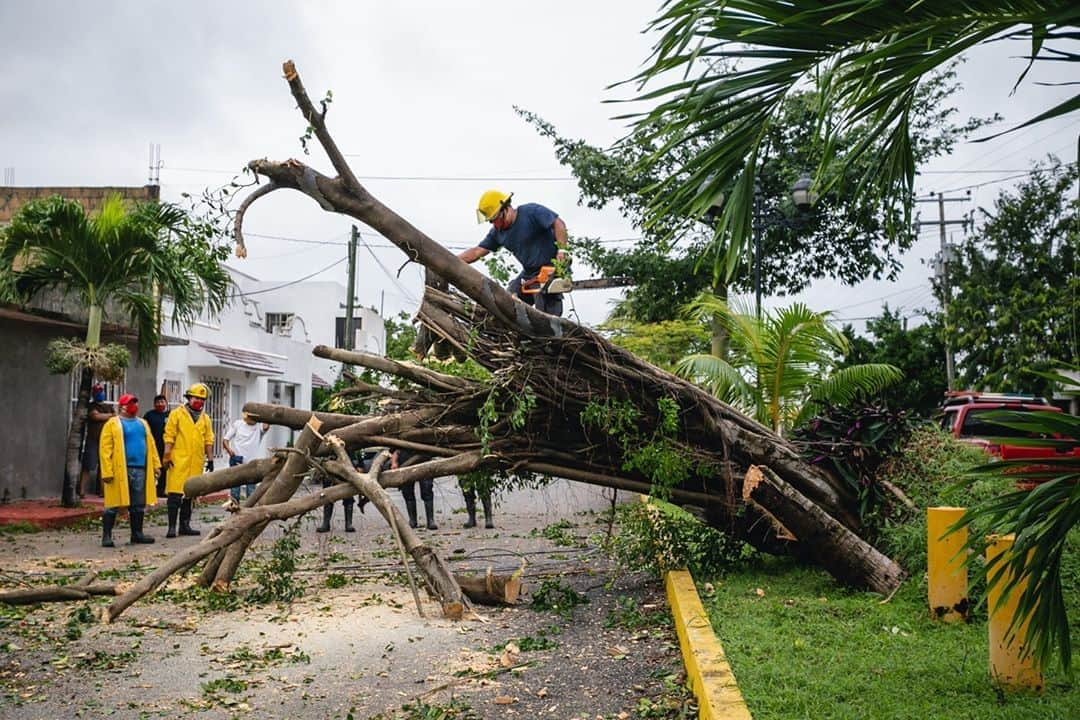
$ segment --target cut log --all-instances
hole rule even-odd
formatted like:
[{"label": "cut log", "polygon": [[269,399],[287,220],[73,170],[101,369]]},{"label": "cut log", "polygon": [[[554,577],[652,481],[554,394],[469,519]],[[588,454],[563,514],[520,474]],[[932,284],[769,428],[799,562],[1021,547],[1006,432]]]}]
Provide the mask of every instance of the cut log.
[{"label": "cut log", "polygon": [[515,605],[523,588],[521,579],[523,571],[519,570],[509,575],[495,575],[489,567],[483,576],[476,576],[456,574],[454,576],[462,591],[475,603],[488,606]]}]

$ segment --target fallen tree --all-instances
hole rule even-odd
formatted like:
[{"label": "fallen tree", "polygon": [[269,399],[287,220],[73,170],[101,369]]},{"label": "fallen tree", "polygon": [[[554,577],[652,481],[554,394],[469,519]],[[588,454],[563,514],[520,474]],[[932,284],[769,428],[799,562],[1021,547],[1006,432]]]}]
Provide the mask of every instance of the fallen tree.
[{"label": "fallen tree", "polygon": [[[376,399],[379,412],[365,416],[318,414],[250,402],[243,408],[258,419],[303,430],[287,459],[225,477],[224,470],[189,480],[185,491],[191,495],[261,477],[259,491],[246,508],[194,548],[152,573],[110,607],[111,617],[167,577],[209,555],[199,582],[220,589],[226,589],[251,542],[269,522],[358,493],[378,502],[395,536],[421,569],[429,589],[451,610],[462,596],[457,580],[439,570],[441,560],[401,530],[400,517],[385,501],[382,488],[396,485],[395,473],[413,480],[482,470],[502,477],[551,476],[659,495],[699,509],[708,522],[770,553],[792,553],[823,566],[841,582],[889,594],[904,576],[900,567],[859,537],[854,495],[843,481],[804,461],[790,443],[691,383],[659,369],[567,319],[546,315],[523,303],[382,204],[361,185],[326,129],[326,104],[316,111],[291,61],[284,64],[285,78],[311,133],[326,152],[337,175],[330,177],[296,160],[252,160],[248,169],[270,181],[245,198],[233,220],[238,256],[246,256],[242,221],[251,204],[279,190],[290,189],[309,195],[322,209],[354,217],[382,234],[427,271],[425,293],[416,317],[421,324],[414,350],[419,357],[470,359],[491,374],[483,379],[460,378],[413,363],[319,346],[316,355],[365,368],[394,381],[395,389],[358,381],[348,397]],[[360,479],[347,458],[358,449],[375,446],[405,449],[427,457],[422,463]],[[314,462],[343,483],[306,498],[293,499],[304,473]],[[506,598],[517,594],[516,578],[499,588],[487,578],[477,593]]]},{"label": "fallen tree", "polygon": [[[376,444],[409,448],[435,456],[482,450],[487,468],[508,474],[536,472],[615,486],[620,482],[648,488],[684,504],[700,504],[710,522],[766,550],[794,552],[819,562],[844,582],[891,593],[902,576],[901,568],[859,538],[852,491],[840,480],[803,461],[790,443],[692,384],[668,374],[567,319],[550,316],[524,304],[380,202],[362,186],[325,126],[327,104],[315,108],[291,60],[283,65],[286,82],[310,131],[325,151],[336,174],[330,177],[299,161],[254,160],[248,168],[269,182],[245,199],[233,220],[238,254],[244,255],[243,220],[252,203],[284,188],[305,193],[325,210],[350,216],[372,227],[427,270],[427,287],[417,317],[422,326],[415,349],[421,356],[432,350],[437,356],[469,358],[492,373],[489,381],[475,381],[439,373],[421,366],[320,347],[318,355],[359,365],[404,381],[394,395],[381,396],[384,416],[397,419],[394,427],[371,432],[377,417],[366,417],[332,431],[351,449]],[[806,503],[822,512],[805,520],[817,534],[840,533],[843,540],[827,548],[812,547],[788,527],[778,534],[776,518],[806,515]],[[793,492],[773,493],[753,504],[743,501],[742,480],[750,466],[762,466]],[[672,476],[660,478],[639,453],[643,445],[664,458]],[[843,563],[821,555],[858,547]],[[837,526],[819,527],[828,519]]]}]

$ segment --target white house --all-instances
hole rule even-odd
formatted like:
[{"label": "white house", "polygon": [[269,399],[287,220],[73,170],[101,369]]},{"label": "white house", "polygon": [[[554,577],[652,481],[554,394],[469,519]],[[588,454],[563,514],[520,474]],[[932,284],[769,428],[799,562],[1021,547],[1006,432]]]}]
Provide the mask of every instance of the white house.
[{"label": "white house", "polygon": [[[328,387],[339,377],[340,365],[312,356],[314,345],[344,346],[345,285],[334,282],[305,282],[297,283],[262,281],[230,267],[229,272],[235,284],[233,301],[215,320],[200,318],[187,333],[188,344],[159,347],[157,369],[159,387],[163,387],[171,407],[183,401],[182,393],[191,383],[202,382],[210,388],[208,408],[215,434],[215,455],[220,457],[222,434],[247,401],[266,402],[307,409],[311,407],[312,387]],[[354,312],[355,348],[381,354],[385,346],[385,328],[377,312],[358,307]],[[267,438],[266,447],[282,447],[292,440],[291,430],[274,427]],[[170,309],[167,301],[162,311],[167,332]]]}]

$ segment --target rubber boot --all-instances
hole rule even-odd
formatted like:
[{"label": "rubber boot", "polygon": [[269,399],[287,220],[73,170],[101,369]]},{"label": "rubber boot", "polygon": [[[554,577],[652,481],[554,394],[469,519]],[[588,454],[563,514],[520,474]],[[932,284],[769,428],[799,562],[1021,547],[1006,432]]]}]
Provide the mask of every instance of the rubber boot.
[{"label": "rubber boot", "polygon": [[353,522],[354,504],[350,502],[348,503],[344,503],[344,512],[345,526],[344,531],[350,533],[355,532],[355,528]]},{"label": "rubber boot", "polygon": [[438,528],[435,522],[434,500],[423,500],[426,518],[426,528],[429,530],[437,530]]},{"label": "rubber boot", "polygon": [[129,510],[129,514],[131,527],[131,544],[151,544],[155,542],[154,538],[148,536],[143,533],[144,521],[144,510]]},{"label": "rubber boot", "polygon": [[177,522],[182,500],[180,495],[176,494],[168,494],[167,499],[168,527],[166,538],[175,538],[177,535]]},{"label": "rubber boot", "polygon": [[331,521],[333,513],[333,503],[330,503],[323,506],[323,517],[322,524],[316,528],[316,532],[321,533],[328,533],[331,529]]},{"label": "rubber boot", "polygon": [[493,520],[492,502],[490,496],[482,496],[481,498],[485,519],[485,529],[493,529],[495,526]]},{"label": "rubber boot", "polygon": [[192,499],[188,498],[183,498],[181,502],[179,517],[180,525],[179,534],[183,536],[198,536],[202,533],[191,526],[192,506]]},{"label": "rubber boot", "polygon": [[102,525],[103,529],[102,540],[102,547],[116,547],[112,538],[112,531],[115,524],[116,517],[116,513],[106,511],[102,517]]},{"label": "rubber boot", "polygon": [[410,528],[418,528],[418,523],[417,504],[415,500],[405,500],[409,524]]},{"label": "rubber boot", "polygon": [[468,521],[462,526],[465,528],[473,528],[477,526],[476,517],[476,503],[475,496],[465,498],[466,509],[468,514]]}]

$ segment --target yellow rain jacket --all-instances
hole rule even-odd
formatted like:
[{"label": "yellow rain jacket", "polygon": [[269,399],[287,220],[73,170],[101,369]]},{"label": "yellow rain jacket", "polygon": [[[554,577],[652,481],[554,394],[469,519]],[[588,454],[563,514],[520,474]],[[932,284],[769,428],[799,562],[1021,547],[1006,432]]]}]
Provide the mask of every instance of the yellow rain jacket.
[{"label": "yellow rain jacket", "polygon": [[[126,454],[123,439],[123,431],[120,418],[114,415],[103,426],[99,443],[100,465],[100,473],[102,478],[112,477],[112,482],[104,483],[104,508],[130,507],[130,497],[128,484]],[[146,432],[147,458],[145,495],[147,508],[153,506],[157,500],[155,485],[161,465],[149,426],[145,421],[140,419]]]},{"label": "yellow rain jacket", "polygon": [[206,463],[205,447],[213,444],[214,436],[209,416],[205,411],[201,413],[197,422],[193,422],[191,415],[185,404],[170,411],[164,430],[164,444],[173,446],[171,454],[172,465],[167,472],[166,493],[184,493],[184,484],[188,478],[202,474]]}]

